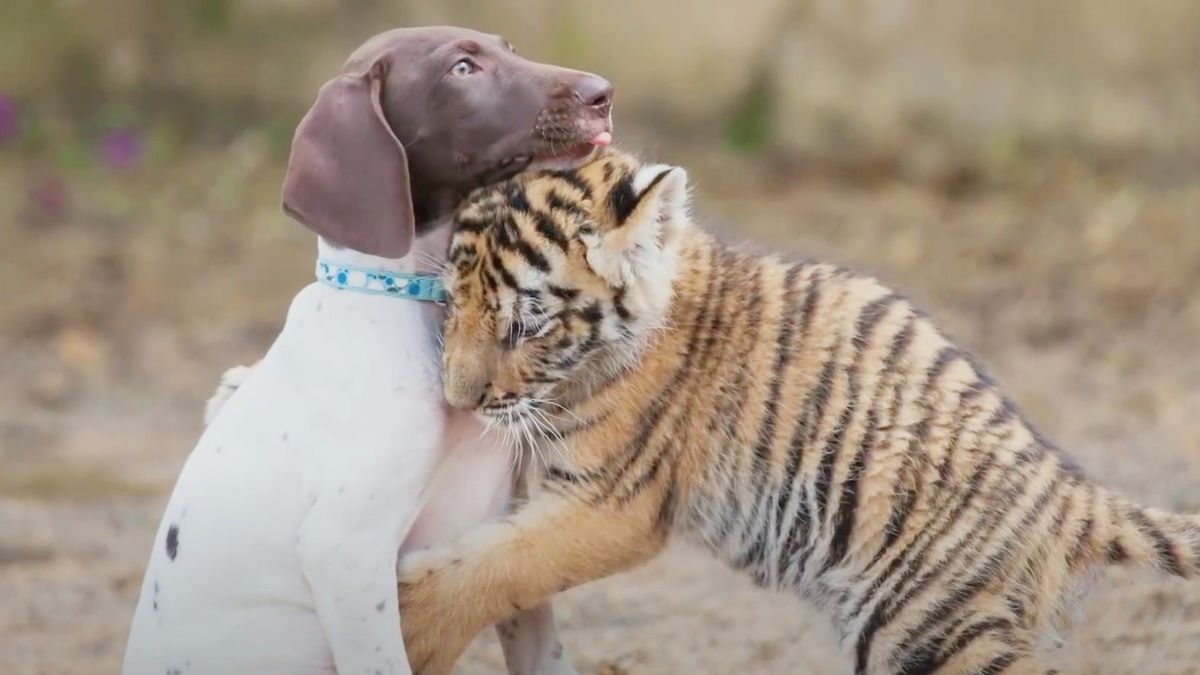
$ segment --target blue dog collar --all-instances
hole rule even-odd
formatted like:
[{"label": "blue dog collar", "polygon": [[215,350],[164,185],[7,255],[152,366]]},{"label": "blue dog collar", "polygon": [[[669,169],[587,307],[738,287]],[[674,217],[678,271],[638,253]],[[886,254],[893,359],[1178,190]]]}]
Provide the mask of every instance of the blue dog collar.
[{"label": "blue dog collar", "polygon": [[372,269],[317,260],[316,273],[318,281],[339,289],[355,291],[375,295],[379,295],[445,304],[448,297],[440,278],[434,275],[405,273],[378,269]]}]

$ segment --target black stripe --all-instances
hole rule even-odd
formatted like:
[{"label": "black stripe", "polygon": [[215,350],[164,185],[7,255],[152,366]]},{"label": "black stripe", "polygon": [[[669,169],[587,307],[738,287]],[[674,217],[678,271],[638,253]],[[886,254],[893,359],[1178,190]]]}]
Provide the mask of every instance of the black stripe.
[{"label": "black stripe", "polygon": [[[832,381],[837,364],[838,350],[836,346],[823,365],[817,381],[809,394],[802,409],[807,411],[807,422],[809,443],[815,442],[828,400],[832,392]],[[812,485],[818,494],[818,501],[816,519],[820,521],[821,511],[827,490],[831,481],[832,457],[827,443],[816,470]],[[838,336],[835,340],[836,345],[840,345],[843,340]],[[841,425],[833,431],[836,438]]]},{"label": "black stripe", "polygon": [[[804,445],[811,447],[816,442],[832,387],[832,382],[841,347],[845,340],[839,335],[834,338],[834,347],[830,356],[825,362],[815,384],[801,407],[802,421],[796,428],[796,435],[804,433]],[[821,513],[831,481],[833,454],[831,444],[839,439],[845,425],[844,421],[839,421],[824,448],[813,478],[813,487],[817,492],[817,512],[812,519],[820,527]],[[802,573],[816,540],[814,536],[820,534],[810,530],[805,522],[803,542],[797,538],[802,525],[799,521],[802,512],[805,520],[810,520],[810,515],[806,498],[800,505],[788,539],[789,549],[789,564],[795,561],[798,565],[798,571]],[[792,444],[800,442],[793,435]],[[791,560],[798,554],[798,558]]]},{"label": "black stripe", "polygon": [[592,199],[593,195],[590,185],[574,170],[556,170],[545,172],[550,175],[570,185],[580,192],[585,199]]},{"label": "black stripe", "polygon": [[960,393],[960,403],[966,403],[976,398],[984,393],[992,390],[993,385],[985,379],[978,379],[966,387]]},{"label": "black stripe", "polygon": [[497,226],[492,233],[492,239],[496,245],[503,247],[511,247],[519,235],[515,218],[517,212],[509,211],[505,211],[498,216]]},{"label": "black stripe", "polygon": [[902,671],[907,674],[921,674],[934,673],[950,659],[970,646],[973,642],[987,634],[998,631],[1008,633],[1013,627],[1012,621],[1002,617],[991,617],[972,624],[961,631],[949,645],[945,644],[955,628],[963,623],[964,619],[958,619],[948,631],[925,643],[925,647],[915,654],[913,658],[905,660]]},{"label": "black stripe", "polygon": [[654,450],[647,468],[636,477],[617,497],[617,502],[622,506],[626,505],[648,485],[654,481],[665,460],[668,450],[673,446],[672,439],[668,439]]},{"label": "black stripe", "polygon": [[680,384],[685,380],[697,355],[697,347],[703,334],[703,327],[711,305],[714,290],[716,286],[710,278],[705,285],[704,293],[701,303],[700,315],[695,318],[690,332],[687,350],[684,356],[684,361],[675,372],[670,382],[664,384],[658,395],[654,396],[654,403],[642,418],[642,424],[633,440],[626,444],[620,465],[613,471],[616,458],[612,458],[606,463],[608,480],[606,482],[605,492],[611,493],[617,484],[627,473],[643,452],[651,434],[658,426]]},{"label": "black stripe", "polygon": [[987,422],[987,427],[997,427],[1007,423],[1018,417],[1018,413],[1015,404],[1009,399],[1002,397],[998,407],[993,415]]},{"label": "black stripe", "polygon": [[[936,536],[930,539],[893,590],[889,610],[893,617],[905,605],[940,577],[949,572],[949,567],[965,554],[969,562],[963,564],[967,567],[974,556],[971,548],[976,542],[988,540],[1004,521],[1008,513],[997,506],[1010,504],[1025,493],[1028,483],[1027,476],[1016,474],[1014,467],[1009,467],[1009,472],[1002,475],[1000,479],[1008,481],[1008,487],[999,496],[993,495],[983,516],[967,534],[945,555],[931,564],[923,558],[930,548],[956,524],[957,516],[950,522],[945,523]],[[910,587],[906,587],[922,570],[925,574]],[[904,596],[895,597],[904,589]],[[989,463],[994,457],[988,456]]]},{"label": "black stripe", "polygon": [[815,442],[820,432],[820,424],[824,418],[825,410],[829,398],[832,394],[832,385],[839,355],[839,348],[843,341],[843,336],[839,334],[834,339],[834,348],[827,353],[828,357],[823,364],[817,380],[805,403],[803,409],[809,412],[808,439],[809,443]]},{"label": "black stripe", "polygon": [[[717,280],[707,276],[704,303],[693,318],[698,331],[692,335],[698,340],[689,342],[688,357],[679,373],[680,380],[675,389],[683,383],[698,369],[702,372],[708,372],[715,342],[720,332],[713,329],[720,320],[727,291],[736,281],[725,267]],[[628,500],[653,480],[665,458],[665,454],[673,449],[679,425],[687,421],[686,411],[691,410],[700,388],[694,388],[688,397],[676,408],[686,412],[677,416],[671,429],[659,446],[647,452],[652,455],[648,466],[626,488],[623,500]],[[702,343],[697,339],[702,335],[707,336]],[[716,288],[715,297],[712,291]]]},{"label": "black stripe", "polygon": [[665,492],[660,503],[659,507],[655,520],[655,527],[657,531],[662,532],[668,531],[674,521],[677,504],[676,479],[673,475],[667,482]]},{"label": "black stripe", "polygon": [[[786,544],[798,533],[797,528],[798,521],[802,519],[807,520],[807,513],[802,513],[802,508],[798,508],[789,528],[788,537],[784,537],[783,530],[789,524],[784,521],[784,517],[795,499],[803,506],[806,502],[803,486],[800,480],[804,445],[802,441],[804,430],[803,415],[796,417],[796,423],[789,443],[784,475],[777,497],[776,506],[779,530],[776,535],[777,539]],[[811,321],[811,314],[815,306],[814,296],[819,295],[821,279],[814,271],[810,278],[805,301],[801,310],[800,325],[802,335],[806,333]],[[783,580],[788,562],[788,555],[780,555],[777,561],[777,577]]]},{"label": "black stripe", "polygon": [[509,207],[518,211],[527,212],[532,209],[525,193],[524,186],[516,181],[508,181],[505,185],[505,196]]},{"label": "black stripe", "polygon": [[[767,526],[767,517],[758,517],[769,496],[765,487],[770,461],[770,452],[775,436],[780,393],[793,355],[792,340],[796,325],[790,309],[795,305],[796,279],[802,269],[794,264],[785,272],[779,317],[780,325],[776,340],[771,379],[763,415],[753,450],[755,462],[753,467],[754,479],[753,483],[760,498],[755,504],[749,521],[757,524],[751,545],[736,566],[741,567],[761,562],[770,532]],[[776,514],[780,512],[777,503]]]},{"label": "black stripe", "polygon": [[[903,534],[907,519],[919,496],[917,489],[904,484],[907,475],[911,473],[915,482],[919,482],[921,462],[918,457],[923,451],[933,419],[937,414],[930,404],[930,398],[942,374],[961,357],[961,350],[953,346],[943,346],[927,371],[927,376],[921,391],[921,402],[927,413],[917,424],[914,435],[908,446],[903,464],[898,473],[896,485],[897,493],[893,497],[891,511],[883,545],[881,550],[887,552]],[[953,448],[947,448],[946,452],[952,452]]]},{"label": "black stripe", "polygon": [[[878,421],[874,403],[882,389],[884,377],[881,376],[868,409],[864,432],[857,451],[844,478],[836,511],[832,512],[832,525],[833,535],[822,572],[843,561],[846,555],[858,504],[858,485],[868,454],[871,450]],[[876,329],[898,298],[892,293],[871,302],[861,310],[854,340],[856,351],[852,364],[847,374],[848,384],[848,402],[839,426],[843,429],[849,426],[850,416],[858,405],[859,387],[859,374],[864,352],[868,347]],[[839,454],[843,435],[839,433],[834,455]],[[818,500],[818,513],[825,506],[820,494]],[[881,375],[890,373],[886,365]],[[888,353],[889,360],[894,354]]]},{"label": "black stripe", "polygon": [[592,302],[574,313],[589,324],[593,325],[601,322],[604,318],[604,314],[598,302]]},{"label": "black stripe", "polygon": [[568,471],[552,464],[546,464],[545,469],[547,478],[558,482],[575,484],[581,482],[584,478],[579,474]]},{"label": "black stripe", "polygon": [[[761,332],[762,302],[762,262],[754,259],[747,261],[739,259],[739,267],[751,266],[753,271],[748,282],[741,286],[748,295],[744,300],[744,310],[738,314],[737,327],[745,329],[745,344],[753,345],[757,343]],[[737,443],[735,431],[744,419],[741,396],[744,396],[745,384],[751,375],[750,368],[743,367],[738,370],[737,376],[730,392],[736,402],[725,407],[724,415],[719,419],[723,436]],[[745,512],[741,491],[732,490],[726,495],[728,502],[720,526],[721,532],[730,533],[731,518],[740,518]],[[729,476],[735,479],[743,474],[742,459],[750,453],[738,452],[721,453],[734,463]],[[737,358],[745,359],[749,354],[739,354]],[[739,334],[729,339],[734,340],[743,336]]]},{"label": "black stripe", "polygon": [[808,337],[809,331],[815,312],[816,306],[821,297],[823,279],[814,272],[811,284],[801,309],[800,327],[801,337]]},{"label": "black stripe", "polygon": [[[906,644],[916,639],[961,608],[992,581],[1003,576],[1002,568],[1014,554],[1016,547],[1003,544],[999,550],[991,555],[981,564],[971,565],[976,572],[969,578],[960,584],[946,597],[936,603],[931,611],[927,612],[919,625],[909,630],[900,644]],[[1064,482],[1056,478],[1038,497],[1009,535],[1017,536],[1027,531],[1036,520],[1043,515],[1045,507],[1058,492]],[[988,539],[997,527],[991,527],[983,539]],[[915,595],[919,590],[915,587],[908,597]],[[941,570],[945,570],[946,564],[936,565]]]},{"label": "black stripe", "polygon": [[[945,516],[939,528],[927,527],[919,537],[910,542],[900,554],[893,559],[883,573],[878,575],[866,593],[859,599],[851,613],[852,617],[857,616],[892,576],[900,570],[906,560],[909,564],[893,587],[893,592],[901,588],[917,575],[925,563],[924,556],[953,526],[958,524],[960,516],[982,490],[985,478],[995,464],[995,457],[987,454],[977,466],[967,483],[967,487],[953,507],[946,511],[936,514],[931,523],[941,516]],[[881,600],[873,609],[856,642],[856,673],[865,673],[874,634],[890,621],[901,607]]]},{"label": "black stripe", "polygon": [[644,197],[656,188],[657,185],[668,175],[673,171],[673,168],[667,168],[659,173],[644,187],[639,196],[639,200]]},{"label": "black stripe", "polygon": [[489,261],[493,270],[499,278],[500,282],[513,289],[519,288],[519,284],[513,275],[509,272],[500,256],[498,250],[493,248],[489,252]]},{"label": "black stripe", "polygon": [[[777,562],[779,579],[786,576],[786,568],[794,562],[799,563],[798,572],[803,573],[803,561],[795,559],[809,539],[809,523],[808,498],[803,479],[803,462],[805,451],[810,445],[810,437],[814,436],[811,408],[811,402],[815,391],[810,391],[800,408],[789,444],[788,464],[793,488],[786,492],[788,499],[784,512],[796,501],[796,510],[786,536],[781,539],[786,549]],[[807,338],[822,292],[823,283],[828,280],[822,277],[814,270],[801,312],[800,324],[801,342]],[[827,379],[823,373],[818,377],[817,386]],[[785,524],[781,521],[781,529]]]},{"label": "black stripe", "polygon": [[[710,318],[710,324],[706,329],[707,337],[701,346],[703,372],[711,373],[712,380],[719,383],[712,402],[708,408],[705,431],[710,437],[724,432],[728,411],[736,407],[746,369],[743,364],[733,353],[741,330],[746,329],[746,323],[742,318],[746,306],[739,293],[731,293],[745,277],[745,262],[729,250],[722,249],[718,258],[713,261],[712,273],[720,279],[720,285]],[[710,473],[723,480],[711,487],[715,495],[726,495],[731,488],[724,481],[733,477],[727,467],[734,453],[720,452],[710,460],[714,465]],[[718,532],[722,537],[726,533],[722,525]],[[698,387],[692,398],[699,393]]]},{"label": "black stripe", "polygon": [[633,317],[624,303],[624,300],[628,289],[624,285],[614,290],[612,297],[612,304],[619,318],[623,321],[628,321]]},{"label": "black stripe", "polygon": [[871,448],[878,422],[876,412],[872,409],[867,411],[866,430],[858,451],[848,469],[841,492],[838,507],[834,514],[833,527],[833,537],[830,544],[830,551],[823,568],[824,572],[842,562],[847,555],[850,537],[853,531],[859,500],[858,487],[861,475],[865,469],[866,457]]},{"label": "black stripe", "polygon": [[577,289],[573,289],[560,286],[550,283],[552,284],[547,284],[547,290],[556,297],[564,301],[573,301],[580,293]]},{"label": "black stripe", "polygon": [[551,270],[548,259],[521,236],[519,230],[515,230],[515,236],[511,236],[505,244],[506,248],[515,252],[529,265],[541,272],[548,274]]},{"label": "black stripe", "polygon": [[640,198],[633,189],[633,177],[629,174],[625,174],[613,185],[610,191],[608,201],[617,226],[622,226],[638,205]]},{"label": "black stripe", "polygon": [[934,669],[934,664],[940,657],[942,648],[948,638],[961,628],[968,618],[964,616],[952,621],[936,633],[928,636],[920,643],[910,648],[899,659],[894,653],[889,661],[900,661],[900,666],[898,672],[909,673],[932,673]]},{"label": "black stripe", "polygon": [[488,290],[493,294],[498,293],[499,287],[494,275],[485,269],[481,269],[480,276]]},{"label": "black stripe", "polygon": [[[564,440],[568,437],[588,430],[609,420],[612,414],[612,410],[607,410],[594,417],[583,420],[577,420],[573,426],[558,429],[560,439]],[[599,472],[593,471],[589,471],[582,475],[584,479],[591,480],[598,476]]]},{"label": "black stripe", "polygon": [[823,449],[821,459],[814,482],[816,490],[816,517],[818,524],[823,523],[828,503],[829,492],[832,485],[835,465],[850,418],[854,410],[853,401],[842,409],[843,410]]},{"label": "black stripe", "polygon": [[1085,556],[1090,553],[1092,535],[1094,528],[1094,513],[1096,498],[1096,490],[1090,486],[1085,486],[1088,502],[1084,522],[1079,533],[1076,538],[1069,560],[1070,564],[1077,566],[1086,562]]},{"label": "black stripe", "polygon": [[550,216],[540,211],[535,211],[531,214],[535,221],[535,228],[538,233],[547,240],[552,243],[564,252],[569,249],[569,241]]},{"label": "black stripe", "polygon": [[[880,421],[876,412],[879,399],[889,386],[894,393],[888,416],[882,423],[890,426],[894,421],[900,406],[904,380],[901,370],[898,366],[900,359],[906,354],[914,336],[916,323],[914,317],[910,315],[902,328],[893,338],[887,355],[882,366],[880,381],[869,405],[868,427],[864,434],[856,464],[859,471],[865,470],[865,465],[870,451],[875,448],[877,431]],[[869,570],[882,558],[887,549],[879,548],[868,567]],[[890,375],[901,381],[892,383],[891,378],[882,375]],[[857,490],[857,479],[854,486]]]},{"label": "black stripe", "polygon": [[550,189],[546,197],[546,206],[553,211],[561,211],[566,213],[577,220],[586,220],[590,217],[583,208],[573,201],[563,197],[556,190]]},{"label": "black stripe", "polygon": [[468,262],[477,258],[477,250],[474,244],[470,243],[455,243],[451,248],[448,254],[448,259],[455,264]]},{"label": "black stripe", "polygon": [[1124,547],[1117,539],[1110,541],[1106,551],[1106,557],[1109,563],[1114,564],[1120,564],[1128,559],[1128,554]]},{"label": "black stripe", "polygon": [[972,675],[998,675],[1004,671],[1017,660],[1017,656],[1013,652],[1008,652],[995,657],[982,668]]},{"label": "black stripe", "polygon": [[617,226],[622,226],[641,203],[672,170],[668,168],[657,174],[641,192],[635,192],[633,185],[633,174],[626,174],[613,186],[609,196],[609,203],[614,215]]},{"label": "black stripe", "polygon": [[457,232],[465,232],[478,233],[486,229],[489,224],[487,220],[460,215],[454,219],[454,230]]},{"label": "black stripe", "polygon": [[1142,510],[1135,507],[1130,507],[1128,517],[1150,541],[1156,552],[1159,561],[1158,566],[1163,570],[1173,575],[1183,577],[1188,575],[1170,541],[1153,523]]},{"label": "black stripe", "polygon": [[945,650],[946,658],[942,659],[942,662],[961,652],[973,642],[987,633],[999,631],[1005,634],[1014,628],[1012,620],[1002,617],[992,617],[973,624],[964,629]]},{"label": "black stripe", "polygon": [[972,405],[977,397],[986,391],[990,390],[992,386],[986,378],[976,373],[976,380],[961,391],[954,412],[952,431],[945,444],[946,452],[938,467],[937,474],[932,490],[937,491],[948,484],[952,467],[952,459],[958,447],[961,435],[965,429],[967,419],[975,416],[980,413],[979,405]]}]

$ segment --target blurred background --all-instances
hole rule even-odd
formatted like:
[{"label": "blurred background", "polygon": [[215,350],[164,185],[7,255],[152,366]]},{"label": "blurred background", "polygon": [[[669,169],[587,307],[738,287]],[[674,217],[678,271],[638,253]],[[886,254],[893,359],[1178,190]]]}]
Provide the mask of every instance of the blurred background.
[{"label": "blurred background", "polygon": [[[279,329],[292,294],[310,278],[314,238],[280,214],[278,193],[291,132],[321,84],[363,38],[396,25],[455,23],[503,33],[528,57],[601,72],[615,82],[618,141],[647,155],[689,167],[702,220],[772,246],[863,267],[908,291],[987,361],[1026,411],[1098,478],[1154,505],[1200,512],[1200,2],[1193,0],[752,0],[676,3],[635,0],[391,0],[5,0],[0,9],[0,598],[0,672],[14,675],[116,672],[151,539],[170,485],[199,432],[202,404],[226,367],[258,359]],[[828,624],[800,601],[759,592],[696,552],[682,546],[640,570],[566,594],[559,602],[567,647],[585,673],[846,673]],[[1064,673],[1200,673],[1200,585],[1111,574],[1086,606],[1063,651]],[[499,650],[489,635],[461,663],[463,673],[501,673]]]}]

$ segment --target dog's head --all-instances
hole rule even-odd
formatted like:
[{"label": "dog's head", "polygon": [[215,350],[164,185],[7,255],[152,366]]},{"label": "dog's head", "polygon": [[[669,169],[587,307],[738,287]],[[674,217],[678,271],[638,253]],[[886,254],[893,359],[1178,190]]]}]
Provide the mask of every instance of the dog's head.
[{"label": "dog's head", "polygon": [[503,38],[462,28],[432,27],[392,30],[369,39],[349,58],[340,75],[325,84],[295,133],[283,190],[283,208],[288,214],[330,242],[370,254],[393,258],[403,257],[412,245],[417,221],[429,216],[432,206],[421,200],[438,193],[460,194],[472,187],[502,179],[528,167],[569,165],[587,160],[595,144],[606,143],[611,131],[611,84],[597,75],[529,61],[517,55]]}]

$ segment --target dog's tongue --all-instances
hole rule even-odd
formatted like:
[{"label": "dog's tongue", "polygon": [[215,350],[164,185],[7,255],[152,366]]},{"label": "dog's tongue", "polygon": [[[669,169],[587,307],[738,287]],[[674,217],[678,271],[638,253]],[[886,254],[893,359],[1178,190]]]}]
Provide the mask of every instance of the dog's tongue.
[{"label": "dog's tongue", "polygon": [[598,147],[605,147],[612,143],[612,133],[607,131],[601,131],[588,141],[592,145]]}]

